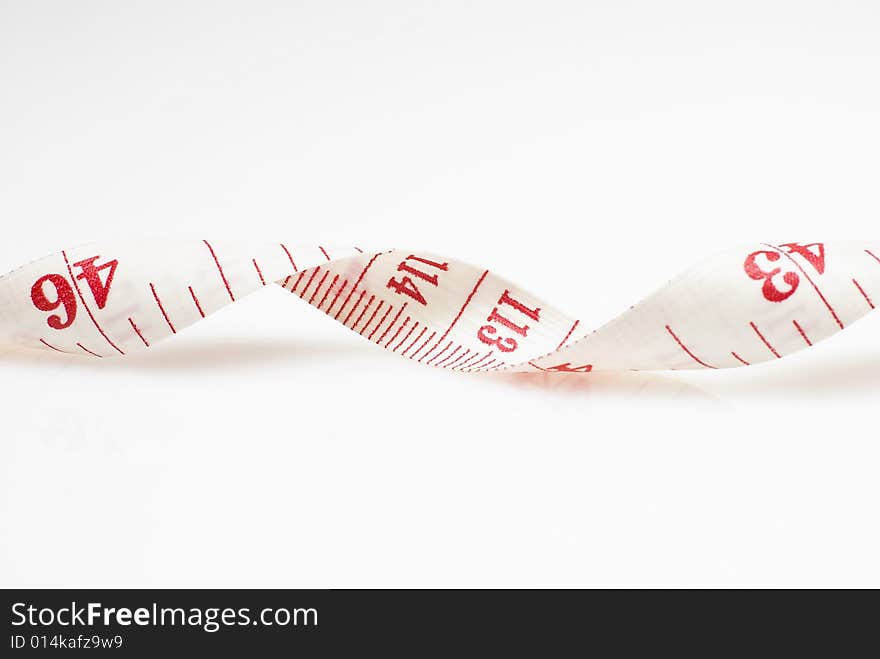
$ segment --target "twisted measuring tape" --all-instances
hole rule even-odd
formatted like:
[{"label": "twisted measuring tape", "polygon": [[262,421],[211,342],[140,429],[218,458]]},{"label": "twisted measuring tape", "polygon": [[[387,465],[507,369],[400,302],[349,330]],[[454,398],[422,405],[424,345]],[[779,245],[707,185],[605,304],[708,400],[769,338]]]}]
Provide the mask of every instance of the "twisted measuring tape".
[{"label": "twisted measuring tape", "polygon": [[645,370],[740,367],[779,358],[810,346],[845,328],[875,308],[874,299],[880,300],[880,243],[816,243],[758,244],[717,254],[684,272],[648,298],[595,331],[514,284],[482,268],[427,253],[395,250],[370,254],[354,249],[189,240],[92,243],[56,253],[0,277],[0,339],[7,343],[98,357],[121,356],[147,348],[264,286],[275,283],[376,344],[396,354],[427,365],[463,371],[523,371],[584,372],[618,369]]}]

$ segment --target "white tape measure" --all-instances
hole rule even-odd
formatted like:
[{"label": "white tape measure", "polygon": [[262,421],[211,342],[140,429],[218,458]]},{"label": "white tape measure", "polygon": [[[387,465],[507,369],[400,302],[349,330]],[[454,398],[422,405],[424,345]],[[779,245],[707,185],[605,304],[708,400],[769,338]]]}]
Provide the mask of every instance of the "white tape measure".
[{"label": "white tape measure", "polygon": [[277,284],[388,351],[426,365],[463,371],[523,371],[584,372],[615,369],[643,370],[740,367],[781,357],[812,345],[841,330],[873,310],[880,299],[880,243],[816,243],[758,244],[717,254],[685,272],[639,304],[599,329],[592,329],[490,271],[421,251],[364,252],[360,249],[217,241],[171,241],[91,243],[56,253],[0,277],[0,338],[18,345],[98,357],[121,356],[148,348],[221,308],[269,284]]}]

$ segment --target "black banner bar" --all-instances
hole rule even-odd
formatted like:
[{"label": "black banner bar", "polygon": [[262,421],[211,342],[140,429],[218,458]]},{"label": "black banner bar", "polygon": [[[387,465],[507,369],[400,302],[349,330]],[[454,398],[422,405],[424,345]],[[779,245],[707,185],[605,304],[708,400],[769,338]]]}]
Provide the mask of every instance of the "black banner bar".
[{"label": "black banner bar", "polygon": [[384,655],[418,656],[437,649],[456,656],[482,651],[495,655],[502,650],[532,650],[536,656],[567,656],[574,653],[628,654],[647,651],[696,649],[710,655],[720,649],[789,651],[802,643],[815,650],[824,639],[832,639],[835,656],[873,629],[876,617],[875,596],[853,597],[857,593],[664,591],[264,590],[7,590],[3,592],[7,634],[2,655],[12,657],[95,651],[123,656],[220,652],[237,654],[264,652],[328,656],[379,651]]}]

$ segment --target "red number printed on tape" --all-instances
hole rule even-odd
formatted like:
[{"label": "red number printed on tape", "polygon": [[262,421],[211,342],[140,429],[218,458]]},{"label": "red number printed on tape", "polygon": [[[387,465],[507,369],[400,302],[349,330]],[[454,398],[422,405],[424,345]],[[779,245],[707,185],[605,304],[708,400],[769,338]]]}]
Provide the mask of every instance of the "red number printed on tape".
[{"label": "red number printed on tape", "polygon": [[[65,276],[58,274],[48,274],[39,278],[31,287],[31,300],[38,310],[48,312],[54,311],[63,306],[66,315],[64,319],[58,314],[50,315],[47,322],[52,329],[62,330],[71,326],[76,319],[78,306],[75,291]],[[112,260],[100,265],[96,265],[99,255],[74,263],[73,267],[80,268],[81,272],[76,275],[76,279],[85,281],[88,285],[99,309],[105,308],[118,261]],[[46,289],[47,283],[53,289],[50,295]],[[105,270],[109,270],[103,280],[100,274]]]},{"label": "red number printed on tape", "polygon": [[491,324],[484,325],[477,331],[477,336],[481,342],[496,347],[503,352],[512,352],[516,350],[519,344],[515,338],[508,336],[500,336],[498,326],[502,326],[522,337],[528,337],[529,326],[515,322],[499,311],[499,307],[506,306],[511,308],[504,313],[509,313],[535,321],[539,321],[540,308],[529,308],[510,296],[510,291],[506,289],[498,301],[498,305],[492,311],[486,320]]},{"label": "red number printed on tape", "polygon": [[[809,262],[821,276],[825,271],[825,246],[821,243],[813,243],[805,245],[801,245],[798,243],[787,243],[779,246],[791,254],[798,254]],[[815,248],[815,252],[810,249]]]},{"label": "red number printed on tape", "polygon": [[[782,302],[788,299],[798,290],[801,278],[796,268],[788,267],[784,269],[781,265],[776,265],[782,258],[779,252],[762,250],[750,254],[745,261],[744,268],[749,277],[758,281],[764,281],[762,291],[765,298],[772,302]],[[825,270],[825,253],[824,244],[818,243],[803,245],[796,243],[790,243],[779,246],[791,254],[798,254],[809,262],[819,274],[823,274]],[[815,252],[809,248],[816,248]],[[763,260],[764,266],[760,265]]]},{"label": "red number printed on tape", "polygon": [[543,370],[560,372],[581,373],[588,373],[592,371],[592,364],[586,364],[579,366],[572,366],[572,363],[567,362],[557,365],[543,368]]},{"label": "red number printed on tape", "polygon": [[[31,298],[34,305],[38,310],[48,312],[54,311],[63,306],[66,315],[64,319],[58,314],[50,315],[47,322],[50,328],[57,330],[62,330],[71,326],[76,319],[77,311],[77,305],[76,296],[71,285],[64,276],[57,274],[47,274],[38,279],[33,285],[31,291]],[[52,286],[51,299],[46,290],[47,284]]]},{"label": "red number printed on tape", "polygon": [[[448,272],[448,263],[440,263],[412,255],[408,255],[404,261],[399,264],[397,270],[412,275],[417,279],[427,283],[435,288],[439,285],[438,272]],[[410,276],[403,275],[399,280],[395,277],[390,278],[387,284],[387,288],[393,289],[396,293],[406,295],[425,307],[427,303],[418,286]],[[422,269],[410,265],[409,261],[414,261],[424,265],[429,270],[436,271],[431,273],[426,272]]]},{"label": "red number printed on tape", "polygon": [[[72,264],[74,268],[80,268],[81,272],[75,277],[79,280],[85,280],[88,284],[91,290],[96,303],[99,309],[103,309],[106,305],[109,292],[118,264],[118,260],[112,260],[98,266],[96,262],[101,256],[96,256]],[[108,269],[106,276],[102,281],[101,272]]]},{"label": "red number printed on tape", "polygon": [[[778,252],[768,251],[758,251],[749,255],[745,261],[744,268],[749,277],[758,281],[763,281],[762,291],[765,298],[772,302],[781,302],[786,300],[796,292],[800,283],[800,277],[795,270],[785,270],[781,267],[771,267],[782,258]],[[762,259],[772,265],[767,269],[762,268],[758,261]],[[780,288],[780,281],[786,285]]]}]

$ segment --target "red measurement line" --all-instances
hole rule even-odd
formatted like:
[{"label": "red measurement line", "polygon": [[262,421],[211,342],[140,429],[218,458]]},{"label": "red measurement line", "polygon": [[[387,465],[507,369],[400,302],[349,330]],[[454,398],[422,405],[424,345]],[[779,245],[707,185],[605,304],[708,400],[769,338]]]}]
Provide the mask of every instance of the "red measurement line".
[{"label": "red measurement line", "polygon": [[[380,328],[387,318],[393,309],[393,308],[390,304],[385,314],[367,338],[372,341],[372,338]],[[381,342],[381,337],[379,341]]]},{"label": "red measurement line", "polygon": [[93,352],[78,342],[78,343],[75,344],[87,353],[92,355],[98,358],[102,358],[103,356],[94,352]]},{"label": "red measurement line", "polygon": [[405,356],[422,337],[427,331],[429,327],[423,327],[422,331],[419,334],[413,341],[404,351],[404,352],[401,354]]},{"label": "red measurement line", "polygon": [[[205,318],[205,314],[201,306],[200,302],[193,289],[192,286],[189,286],[188,289],[194,302],[196,307],[200,314],[202,318]],[[155,295],[155,289],[154,291],[154,297]],[[164,315],[164,308],[163,313]],[[160,305],[161,308],[161,302]],[[167,321],[167,315],[166,318]]]},{"label": "red measurement line", "polygon": [[376,308],[366,324],[359,333],[362,335],[370,325],[375,318],[377,314],[382,307],[385,301],[380,300]]},{"label": "red measurement line", "polygon": [[765,245],[773,249],[787,258],[796,266],[812,286],[835,320],[841,329],[844,329],[844,324],[842,323],[835,310],[830,304],[822,292],[813,280],[795,259],[788,253],[779,249],[774,246],[765,243]]},{"label": "red measurement line", "polygon": [[295,293],[297,287],[304,276],[306,274],[307,270],[305,270],[301,272],[300,271],[299,275],[290,290],[293,293]]},{"label": "red measurement line", "polygon": [[[311,304],[321,289],[327,277],[330,273],[330,271],[327,271],[310,298],[309,303]],[[336,274],[330,285],[319,303],[318,308],[321,306],[326,299],[332,289],[333,285],[338,278],[338,274]]]},{"label": "red measurement line", "polygon": [[207,240],[203,240],[204,243],[208,248],[219,272],[224,285],[230,297],[231,301],[235,301],[235,297],[230,286],[230,284],[226,277],[223,269],[212,246]]},{"label": "red measurement line", "polygon": [[694,355],[684,344],[675,333],[669,325],[666,325],[666,329],[680,347],[697,363],[703,366],[708,368],[715,369],[716,367],[710,365],[704,362]]},{"label": "red measurement line", "polygon": [[498,359],[493,359],[491,360],[485,364],[483,366],[484,369],[489,369],[497,360]]},{"label": "red measurement line", "polygon": [[329,261],[332,259],[331,258],[323,246],[318,246],[320,250],[327,260]]},{"label": "red measurement line", "polygon": [[872,300],[859,283],[856,279],[853,279],[853,282],[867,302],[871,309],[875,309],[876,308]]},{"label": "red measurement line", "polygon": [[[172,332],[176,334],[176,330],[169,317],[158,295],[153,283],[149,283],[154,298],[165,320]],[[193,297],[195,300],[195,295],[193,292]],[[196,299],[196,303],[198,307],[198,302]],[[190,286],[190,290],[192,293],[192,289]],[[199,307],[200,313],[202,309]]]},{"label": "red measurement line", "polygon": [[[303,299],[306,292],[317,274],[322,268],[319,267],[314,268],[311,276],[307,282],[303,290],[298,295]],[[295,285],[294,289],[297,287]]]},{"label": "red measurement line", "polygon": [[137,335],[145,345],[146,347],[150,347],[149,342],[145,338],[140,330],[135,323],[131,317],[128,320],[131,326]]},{"label": "red measurement line", "polygon": [[750,367],[750,363],[745,360],[739,356],[736,352],[732,352],[733,357],[735,358],[743,364]]},{"label": "red measurement line", "polygon": [[406,327],[411,319],[408,315],[395,333],[384,346],[386,349],[390,347],[391,343],[393,343],[401,333]]},{"label": "red measurement line", "polygon": [[[460,371],[464,373],[470,373],[473,369],[474,363],[473,358],[481,355],[477,353],[472,355],[470,359],[465,360],[464,364],[459,364],[455,370]],[[484,358],[488,355],[483,355]]]},{"label": "red measurement line", "polygon": [[289,250],[284,244],[280,244],[281,248],[283,249],[296,273],[298,270],[290,251]]},{"label": "red measurement line", "polygon": [[355,322],[351,327],[352,330],[355,330],[358,325],[375,299],[375,295],[373,295],[368,302]]},{"label": "red measurement line", "polygon": [[266,284],[263,274],[256,260],[257,259],[252,259],[253,264],[259,276],[261,282],[264,287]]},{"label": "red measurement line", "polygon": [[456,367],[460,369],[466,368],[471,366],[475,363],[474,361],[479,355],[479,353],[476,353],[460,364]]},{"label": "red measurement line", "polygon": [[458,365],[453,367],[453,370],[458,370],[466,368],[469,364],[472,361],[479,356],[479,352],[475,352],[468,357],[463,361],[458,364]]},{"label": "red measurement line", "polygon": [[64,353],[65,354],[69,354],[69,353],[50,344],[46,341],[40,337],[39,341],[46,346],[58,352]]},{"label": "red measurement line", "polygon": [[463,346],[459,344],[452,352],[443,359],[437,363],[437,367],[441,367],[456,355]]},{"label": "red measurement line", "polygon": [[77,292],[78,296],[87,312],[88,315],[95,326],[104,339],[121,355],[125,354],[107,335],[96,319],[88,305],[86,303],[79,286],[77,280],[72,271],[70,263],[67,256],[66,251],[61,251],[66,264],[71,279]]},{"label": "red measurement line", "polygon": [[348,295],[334,318],[338,320],[339,317],[347,305],[352,295],[357,289],[366,273],[376,260],[382,253],[376,253],[370,260],[361,272],[352,289]]},{"label": "red measurement line", "polygon": [[348,284],[348,280],[344,280],[342,286],[338,289],[336,294],[333,299],[330,306],[326,311],[327,315],[331,314],[332,309],[338,300],[341,294]]},{"label": "red measurement line", "polygon": [[481,363],[487,359],[492,355],[492,351],[488,353],[482,358],[476,362],[471,363],[469,367],[470,369],[474,369],[479,367]]},{"label": "red measurement line", "polygon": [[381,343],[385,338],[392,328],[394,327],[401,315],[408,305],[408,303],[404,303],[392,321],[392,322],[385,331],[378,339],[377,343]]},{"label": "red measurement line", "polygon": [[[428,343],[437,335],[435,330],[418,349],[408,357],[411,359],[415,358],[416,355],[423,350]],[[420,363],[428,353],[425,353],[422,358],[418,359]]]},{"label": "red measurement line", "polygon": [[813,344],[799,323],[795,320],[793,320],[793,325],[797,330],[808,346],[813,346]]},{"label": "red measurement line", "polygon": [[360,253],[363,253],[363,250],[360,248],[356,246],[354,246],[354,249]]},{"label": "red measurement line", "polygon": [[[317,286],[309,299],[309,304],[315,301],[315,297],[321,289],[321,286],[323,286],[325,281],[330,273],[328,269],[321,278],[321,281],[319,281]],[[303,290],[303,295],[305,295],[306,290],[309,286],[307,283],[306,286]]]},{"label": "red measurement line", "polygon": [[462,359],[466,358],[469,353],[470,355],[470,349],[466,349],[466,351],[460,355],[457,359],[443,367],[446,368],[455,368],[455,365],[459,363]]},{"label": "red measurement line", "polygon": [[465,309],[470,303],[489,272],[487,269],[481,275],[456,316],[448,328],[436,343],[425,355],[429,354],[439,346],[446,338],[460,319]]},{"label": "red measurement line", "polygon": [[750,324],[752,328],[761,340],[767,347],[777,358],[781,358],[780,354],[777,351],[769,342],[765,337],[760,331],[755,323],[751,322]]},{"label": "red measurement line", "polygon": [[[343,324],[347,326],[349,320],[354,313],[356,311],[367,291],[363,290],[360,295],[355,305],[348,314],[343,322]],[[339,313],[333,318],[338,318]]]},{"label": "red measurement line", "polygon": [[400,342],[393,350],[393,352],[397,352],[400,348],[409,338],[413,333],[418,326],[419,326],[419,322],[416,322],[410,329],[409,331]]},{"label": "red measurement line", "polygon": [[500,362],[493,367],[492,370],[496,370],[496,371],[500,369],[506,365],[506,363],[507,362],[504,361]]},{"label": "red measurement line", "polygon": [[547,371],[549,370],[544,368],[540,366],[539,366],[531,361],[526,362],[533,367],[540,371]]},{"label": "red measurement line", "polygon": [[579,320],[575,320],[575,321],[571,328],[565,336],[555,350],[558,350],[562,348],[573,333],[579,324]]},{"label": "red measurement line", "polygon": [[433,363],[436,359],[442,355],[454,344],[451,340],[444,349],[434,355],[427,363],[429,365]]},{"label": "red measurement line", "polygon": [[879,263],[880,263],[880,257],[876,256],[871,250],[866,249],[865,252],[875,260]]},{"label": "red measurement line", "polygon": [[282,283],[282,287],[286,289],[289,284],[292,277],[293,276],[289,275],[285,278],[283,285]]},{"label": "red measurement line", "polygon": [[334,277],[317,306],[318,309],[322,309],[323,306],[330,294],[333,290],[335,285],[339,278],[339,274],[335,274]]}]

